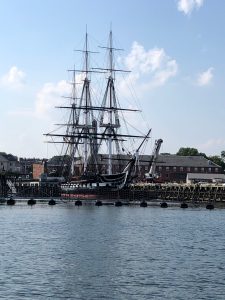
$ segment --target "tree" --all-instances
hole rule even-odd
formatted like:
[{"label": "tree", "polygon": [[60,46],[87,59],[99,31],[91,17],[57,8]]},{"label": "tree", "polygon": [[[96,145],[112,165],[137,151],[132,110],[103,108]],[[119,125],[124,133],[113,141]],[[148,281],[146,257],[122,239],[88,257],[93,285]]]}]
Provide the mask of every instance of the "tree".
[{"label": "tree", "polygon": [[183,156],[195,156],[199,155],[199,153],[197,149],[195,148],[186,147],[185,149],[185,147],[181,147],[177,153],[176,154],[176,155]]},{"label": "tree", "polygon": [[207,159],[208,159],[207,155],[205,153],[199,152],[200,153],[197,155],[202,156]]},{"label": "tree", "polygon": [[207,158],[216,164],[222,167],[222,168],[224,172],[225,167],[225,163],[221,157],[217,155],[213,155],[215,156],[209,156],[209,158]]},{"label": "tree", "polygon": [[224,162],[225,160],[225,151],[223,151],[225,150],[221,151],[221,157],[223,160]]}]

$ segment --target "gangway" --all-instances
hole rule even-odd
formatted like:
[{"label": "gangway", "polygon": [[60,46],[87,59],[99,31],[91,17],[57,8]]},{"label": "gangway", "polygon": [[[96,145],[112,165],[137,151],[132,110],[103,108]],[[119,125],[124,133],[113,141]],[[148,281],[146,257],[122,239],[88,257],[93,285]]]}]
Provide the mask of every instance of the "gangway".
[{"label": "gangway", "polygon": [[15,184],[9,179],[7,179],[6,184],[7,184],[9,188],[9,192],[11,196],[16,194],[17,191],[16,190]]}]

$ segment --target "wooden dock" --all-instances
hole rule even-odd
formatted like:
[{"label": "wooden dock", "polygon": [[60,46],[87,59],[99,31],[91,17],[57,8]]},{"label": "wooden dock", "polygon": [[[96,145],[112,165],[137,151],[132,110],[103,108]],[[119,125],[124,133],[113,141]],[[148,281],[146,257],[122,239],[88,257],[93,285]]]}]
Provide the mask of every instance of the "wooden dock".
[{"label": "wooden dock", "polygon": [[144,199],[148,200],[153,199],[158,199],[168,201],[172,201],[195,202],[225,202],[225,186],[217,184],[201,184],[203,185],[195,184],[191,185],[183,184],[146,184],[136,184],[131,186],[130,192],[130,196],[134,199]]},{"label": "wooden dock", "polygon": [[[90,200],[89,195],[81,194],[76,196],[68,194],[67,197],[61,197],[60,189],[45,188],[45,190],[36,187],[32,189],[31,187],[27,190],[18,190],[16,195],[12,195],[18,199],[18,200],[31,198],[38,199],[38,202],[46,202],[52,198],[67,202],[80,200],[84,203],[95,203],[96,200],[100,200],[106,203],[113,203],[120,200],[126,203],[134,204],[142,201],[146,201],[149,203],[160,202],[167,201],[165,202],[181,203],[183,202],[191,204],[210,203],[219,203],[223,206],[225,206],[225,186],[221,184],[195,184],[191,185],[183,184],[171,184],[140,183],[131,185],[130,187],[116,192],[100,193]],[[2,199],[9,197],[11,195],[1,195]]]}]

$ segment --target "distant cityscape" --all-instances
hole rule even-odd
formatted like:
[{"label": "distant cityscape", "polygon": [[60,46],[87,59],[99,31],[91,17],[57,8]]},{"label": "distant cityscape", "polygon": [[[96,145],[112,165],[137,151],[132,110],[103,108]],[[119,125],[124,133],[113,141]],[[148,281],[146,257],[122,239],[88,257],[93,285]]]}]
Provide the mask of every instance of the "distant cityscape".
[{"label": "distant cityscape", "polygon": [[[225,182],[224,168],[220,165],[207,158],[202,155],[179,155],[164,153],[166,154],[160,154],[156,163],[156,172],[161,182],[173,182],[184,183],[190,180],[194,182],[203,181],[220,181]],[[49,159],[43,158],[18,158],[17,156],[3,152],[0,152],[0,174],[6,173],[10,176],[14,176],[20,180],[39,180],[44,172],[49,177],[53,173],[60,177],[60,168],[62,168],[62,162],[65,157],[61,156],[55,156]],[[152,157],[151,155],[141,155],[139,161],[137,168],[137,171],[139,180],[145,180],[145,175],[149,168]],[[99,155],[99,164],[103,174],[106,170],[107,166],[107,155]],[[115,156],[113,165],[113,169],[115,172],[119,172],[121,168],[121,162]],[[129,159],[128,155],[123,157],[125,161]],[[65,159],[64,166],[70,165],[68,164]],[[79,161],[76,167],[79,168]]]}]

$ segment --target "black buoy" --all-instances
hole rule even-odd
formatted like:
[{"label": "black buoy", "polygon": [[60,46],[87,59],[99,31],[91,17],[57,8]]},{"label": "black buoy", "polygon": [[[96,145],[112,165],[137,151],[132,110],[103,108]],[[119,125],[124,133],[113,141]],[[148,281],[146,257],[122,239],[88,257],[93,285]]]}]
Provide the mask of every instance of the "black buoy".
[{"label": "black buoy", "polygon": [[7,205],[15,205],[16,201],[11,197],[11,198],[7,200]]},{"label": "black buoy", "polygon": [[48,203],[48,205],[52,205],[50,206],[55,205],[56,205],[56,201],[54,199],[50,199]]},{"label": "black buoy", "polygon": [[210,203],[206,205],[206,209],[212,210],[213,208],[214,210],[214,205]]},{"label": "black buoy", "polygon": [[102,204],[103,206],[102,201],[98,200],[95,202],[95,206],[102,206]]},{"label": "black buoy", "polygon": [[181,203],[180,208],[188,208],[188,204],[186,203]]},{"label": "black buoy", "polygon": [[29,205],[35,205],[36,204],[36,200],[35,200],[32,198],[28,200],[27,203]]},{"label": "black buoy", "polygon": [[117,207],[120,207],[124,204],[120,201],[116,201],[114,205]]},{"label": "black buoy", "polygon": [[140,203],[140,207],[147,207],[148,205],[146,201],[141,201]]},{"label": "black buoy", "polygon": [[82,201],[80,200],[76,200],[75,202],[75,206],[82,206]]},{"label": "black buoy", "polygon": [[160,208],[167,208],[168,206],[169,205],[165,202],[162,202],[160,206],[162,207]]}]

